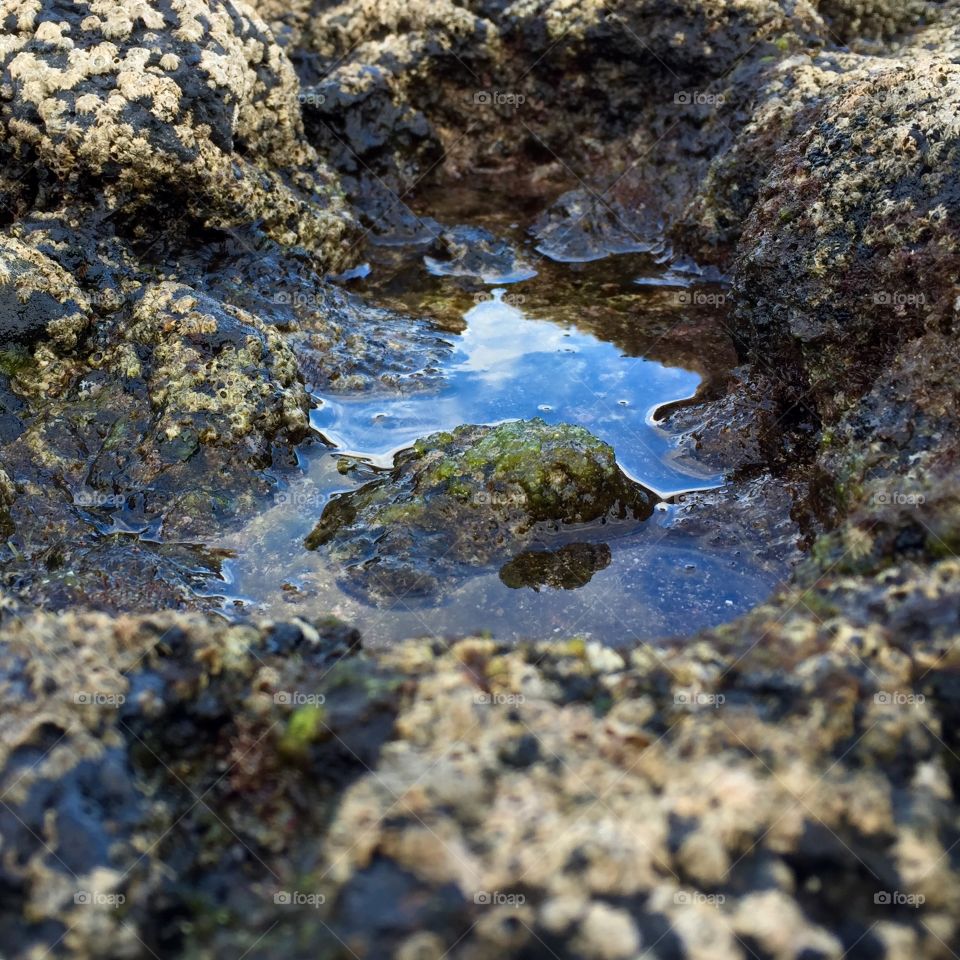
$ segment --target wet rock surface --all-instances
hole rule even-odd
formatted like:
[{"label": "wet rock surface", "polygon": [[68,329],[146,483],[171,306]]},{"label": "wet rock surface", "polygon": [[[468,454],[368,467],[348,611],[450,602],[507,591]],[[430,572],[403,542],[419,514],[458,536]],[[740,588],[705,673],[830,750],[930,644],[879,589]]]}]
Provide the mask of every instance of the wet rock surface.
[{"label": "wet rock surface", "polygon": [[628,479],[618,467],[612,449],[581,428],[568,425],[551,426],[540,420],[510,422],[498,427],[466,426],[419,441],[412,450],[399,454],[390,475],[332,499],[306,543],[309,549],[321,549],[346,570],[355,586],[370,592],[382,602],[399,601],[435,592],[443,580],[455,576],[458,567],[485,566],[502,561],[531,542],[563,538],[603,538],[607,533],[602,524],[639,522],[649,517],[657,497]]},{"label": "wet rock surface", "polygon": [[[948,957],[957,950],[960,624],[956,306],[956,11],[953,4],[911,2],[531,3],[197,3],[5,6],[0,54],[0,528],[1,532],[0,942],[9,957],[339,957],[458,958]],[[613,650],[570,635],[543,645],[415,640],[364,652],[354,630],[333,622],[229,623],[182,609],[209,606],[194,581],[226,559],[202,540],[256,510],[295,466],[308,430],[309,392],[429,390],[445,345],[429,323],[359,301],[322,280],[359,259],[358,223],[435,244],[467,281],[516,253],[414,215],[407,193],[435,167],[448,175],[533,167],[535,177],[575,176],[533,232],[555,260],[583,260],[644,244],[666,269],[708,265],[732,275],[740,368],[699,399],[665,413],[686,458],[731,470],[727,488],[686,499],[677,521],[716,539],[760,529],[770,555],[795,555],[797,523],[807,551],[791,582],[742,619],[692,637]],[[463,565],[493,562],[507,585],[572,590],[606,566],[605,537],[533,544],[544,523],[597,523],[616,504],[638,505],[608,450],[580,432],[546,440],[543,426],[525,424],[431,438],[326,512],[312,544],[360,574],[359,590],[374,593],[385,583],[435,591]],[[541,475],[544,441],[584,469],[558,485]],[[113,611],[46,614],[38,606]],[[709,336],[706,322],[674,337]]]},{"label": "wet rock surface", "polygon": [[431,273],[442,276],[475,278],[489,284],[513,283],[536,275],[536,271],[528,264],[523,261],[509,243],[482,228],[457,227],[444,231],[431,247],[430,254],[425,256],[425,262]]}]

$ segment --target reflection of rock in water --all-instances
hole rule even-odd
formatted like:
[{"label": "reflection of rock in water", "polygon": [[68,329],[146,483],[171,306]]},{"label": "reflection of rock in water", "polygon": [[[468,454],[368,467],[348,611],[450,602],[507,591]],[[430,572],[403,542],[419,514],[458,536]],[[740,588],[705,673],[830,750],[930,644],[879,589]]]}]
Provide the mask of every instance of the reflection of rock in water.
[{"label": "reflection of rock in water", "polygon": [[499,576],[504,585],[514,589],[529,587],[538,591],[543,586],[559,589],[572,590],[587,585],[595,573],[608,567],[611,561],[611,553],[608,544],[572,543],[554,551],[530,551],[520,554],[501,568]]}]

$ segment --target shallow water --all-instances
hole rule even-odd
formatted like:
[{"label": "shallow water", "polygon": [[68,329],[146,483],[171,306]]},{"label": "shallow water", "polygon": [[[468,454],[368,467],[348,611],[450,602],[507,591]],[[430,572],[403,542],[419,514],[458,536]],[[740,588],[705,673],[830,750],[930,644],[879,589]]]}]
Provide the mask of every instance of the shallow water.
[{"label": "shallow water", "polygon": [[[655,413],[662,406],[693,398],[707,377],[719,376],[735,364],[735,354],[723,327],[723,286],[702,282],[661,254],[613,256],[589,263],[557,263],[539,255],[523,230],[530,220],[508,207],[506,214],[469,190],[442,200],[516,245],[523,259],[518,268],[468,277],[435,260],[427,243],[371,243],[368,264],[341,281],[357,295],[415,317],[430,317],[451,347],[429,387],[318,394],[311,420],[319,441],[304,451],[301,474],[278,495],[272,508],[214,546],[233,558],[224,565],[224,583],[210,592],[227,596],[228,608],[275,616],[333,614],[358,626],[371,644],[417,635],[453,636],[485,630],[505,639],[581,633],[615,644],[644,640],[722,622],[762,601],[782,573],[752,561],[749,550],[717,548],[680,532],[673,523],[678,506],[664,501],[640,530],[608,539],[609,552],[587,583],[560,588],[510,588],[495,569],[476,569],[460,586],[435,601],[401,601],[386,609],[371,606],[340,588],[336,571],[322,555],[306,551],[302,545],[332,494],[352,489],[391,465],[394,453],[428,434],[467,423],[493,423],[531,417],[582,425],[614,447],[621,466],[630,476],[665,498],[718,486],[724,482],[678,454],[677,441],[656,422]],[[423,221],[428,242],[434,221]]]},{"label": "shallow water", "polygon": [[462,316],[466,325],[462,334],[451,338],[454,347],[443,371],[446,384],[440,391],[404,397],[320,397],[311,422],[340,452],[364,458],[379,467],[390,467],[393,454],[421,437],[466,423],[492,423],[538,416],[550,423],[577,423],[614,446],[621,466],[632,477],[663,496],[720,482],[720,477],[692,477],[670,465],[671,439],[653,424],[653,413],[660,405],[693,397],[702,379],[695,373],[642,358],[625,356],[618,348],[572,326],[529,318],[504,289],[498,288]]}]

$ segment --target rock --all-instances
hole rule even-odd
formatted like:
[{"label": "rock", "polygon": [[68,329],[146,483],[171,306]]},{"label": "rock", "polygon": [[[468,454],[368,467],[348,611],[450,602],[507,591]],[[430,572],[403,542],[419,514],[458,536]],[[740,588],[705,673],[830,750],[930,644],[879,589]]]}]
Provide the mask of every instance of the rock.
[{"label": "rock", "polygon": [[[43,344],[12,366],[16,421],[7,419],[3,451],[4,466],[23,491],[9,510],[16,533],[4,571],[19,593],[55,607],[80,603],[111,609],[138,609],[210,603],[192,594],[197,570],[221,566],[203,545],[209,531],[254,508],[258,498],[267,499],[273,482],[263,471],[285,465],[284,447],[306,437],[308,401],[292,352],[275,328],[186,284],[168,281],[132,287],[124,307],[98,323],[86,361],[56,353]],[[117,527],[148,534],[144,540],[119,535]]]},{"label": "rock", "polygon": [[56,194],[101,196],[110,209],[132,216],[144,209],[179,219],[188,214],[202,224],[231,225],[260,219],[280,241],[308,246],[333,266],[339,262],[338,246],[347,233],[349,218],[326,171],[303,137],[297,82],[292,66],[254,10],[215,0],[190,0],[173,9],[144,2],[135,14],[115,6],[95,12],[86,8],[64,9],[54,2],[39,3],[11,18],[0,62],[9,106],[2,119],[3,156],[17,169],[32,162],[46,189]]},{"label": "rock", "polygon": [[805,130],[783,147],[744,231],[736,282],[741,323],[751,344],[781,371],[780,378],[794,397],[802,390],[822,416],[832,420],[865,391],[880,368],[905,340],[948,323],[955,313],[955,291],[950,277],[960,268],[960,248],[951,221],[960,211],[960,191],[948,171],[958,162],[960,127],[956,120],[958,70],[951,62],[927,54],[923,67],[892,66],[841,90],[818,110]]},{"label": "rock", "polygon": [[495,236],[484,228],[460,226],[444,230],[431,247],[431,253],[423,258],[430,273],[437,276],[466,277],[480,280],[487,284],[515,283],[536,276],[537,271],[520,258],[510,243]]},{"label": "rock", "polygon": [[12,237],[0,237],[0,348],[12,342],[29,342],[48,336],[67,348],[75,346],[78,338],[90,322],[90,305],[87,298],[70,275],[55,262],[39,251]]},{"label": "rock", "polygon": [[601,903],[594,903],[589,907],[585,916],[581,921],[575,943],[584,956],[598,960],[629,960],[635,956],[640,948],[640,938],[633,920],[627,912]]},{"label": "rock", "polygon": [[[484,566],[501,562],[534,541],[554,542],[559,538],[602,539],[609,534],[602,524],[608,520],[642,521],[651,514],[655,496],[625,477],[617,465],[612,449],[581,428],[567,425],[551,426],[537,419],[504,424],[498,427],[465,426],[418,441],[415,447],[398,455],[391,473],[350,493],[335,496],[307,540],[308,549],[322,549],[347,570],[353,585],[372,589],[386,599],[410,593],[432,592],[461,566]],[[508,578],[523,579],[519,573],[507,573]],[[589,560],[595,567],[603,560]],[[602,546],[594,550],[602,558]]]},{"label": "rock", "polygon": [[921,24],[927,18],[936,16],[936,8],[926,0],[828,0],[818,5],[818,11],[828,24],[833,35],[845,41],[855,38],[889,38],[910,28]]},{"label": "rock", "polygon": [[659,254],[663,252],[663,223],[644,215],[644,210],[629,210],[615,198],[605,200],[601,191],[575,190],[564,195],[529,228],[537,241],[537,250],[554,261],[576,263],[597,260],[610,255],[635,252]]},{"label": "rock", "polygon": [[612,557],[609,548],[606,544],[573,543],[562,547],[555,551],[533,551],[521,553],[502,567],[499,576],[504,584],[514,589],[529,587],[537,590],[546,585],[555,589],[577,589],[589,583],[595,573],[609,566]]},{"label": "rock", "polygon": [[300,94],[308,138],[330,161],[342,175],[345,188],[368,216],[373,229],[381,230],[373,198],[395,193],[404,193],[411,171],[429,168],[442,160],[443,151],[433,127],[421,112],[397,97],[392,74],[386,66],[349,63],[341,66],[314,84],[304,86]]},{"label": "rock", "polygon": [[[132,320],[114,354],[104,358],[104,365],[126,366],[126,377],[146,379],[151,404],[157,415],[156,427],[161,444],[212,443],[255,437],[257,442],[267,442],[280,433],[300,440],[306,435],[308,400],[299,379],[296,362],[286,343],[273,328],[263,325],[256,317],[225,305],[189,287],[169,282],[146,288],[133,307]],[[139,360],[144,346],[152,350],[148,367]]]},{"label": "rock", "polygon": [[0,499],[5,505],[9,505],[12,500],[15,489],[6,472],[0,469]]},{"label": "rock", "polygon": [[[0,350],[0,505],[4,575],[0,585],[0,835],[0,941],[11,956],[317,958],[594,956],[874,956],[940,958],[960,937],[960,881],[954,857],[960,789],[960,544],[955,313],[958,22],[951,5],[872,0],[586,3],[516,1],[238,4],[190,0],[170,6],[27,4],[8,12],[0,54],[3,343]],[[444,150],[448,173],[534,162],[584,177],[583,192],[562,198],[542,224],[544,241],[583,257],[625,244],[619,222],[653,226],[663,253],[733,269],[741,369],[705,403],[672,411],[687,458],[736,465],[728,488],[680,504],[675,522],[696,536],[736,539],[747,525],[765,532],[764,557],[810,545],[806,560],[778,593],[733,624],[673,641],[606,649],[576,636],[538,645],[430,638],[364,652],[354,631],[337,622],[246,623],[176,612],[131,616],[129,610],[191,605],[194,572],[223,562],[192,547],[267,497],[307,427],[305,385],[340,391],[428,387],[441,346],[426,326],[330,291],[320,275],[350,264],[350,214],[308,138],[328,150],[370,219],[394,203],[410,236],[423,227],[401,198]],[[310,539],[364,596],[387,602],[399,591],[439,592],[469,566],[499,569],[503,582],[558,589],[586,582],[609,558],[608,539],[648,516],[653,498],[619,473],[611,450],[578,428],[531,422],[437,434],[398,457],[392,471],[333,501]],[[487,237],[454,236],[436,256],[471,274],[512,255]],[[120,613],[36,613],[34,604],[100,606]],[[378,194],[351,149],[390,182]],[[344,114],[309,98],[326,89]]]}]

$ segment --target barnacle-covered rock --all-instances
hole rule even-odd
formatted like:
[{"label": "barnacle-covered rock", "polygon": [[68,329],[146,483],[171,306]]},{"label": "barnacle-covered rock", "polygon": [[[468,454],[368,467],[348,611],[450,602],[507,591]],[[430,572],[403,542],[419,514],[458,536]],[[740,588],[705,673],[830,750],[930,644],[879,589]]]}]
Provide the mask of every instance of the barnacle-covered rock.
[{"label": "barnacle-covered rock", "polygon": [[303,137],[297,81],[290,62],[250,6],[214,0],[192,0],[172,5],[145,2],[133,6],[111,0],[104,3],[83,2],[68,7],[52,2],[17,4],[7,11],[0,63],[5,105],[0,122],[0,151],[13,172],[31,167],[47,191],[69,195],[102,196],[109,207],[127,214],[146,208],[178,219],[187,214],[209,225],[230,226],[259,219],[278,240],[309,247],[333,265],[350,221],[332,179]]},{"label": "barnacle-covered rock", "polygon": [[30,342],[47,336],[66,348],[73,347],[90,320],[90,303],[71,275],[39,250],[11,237],[0,237],[0,348],[12,342]]}]

